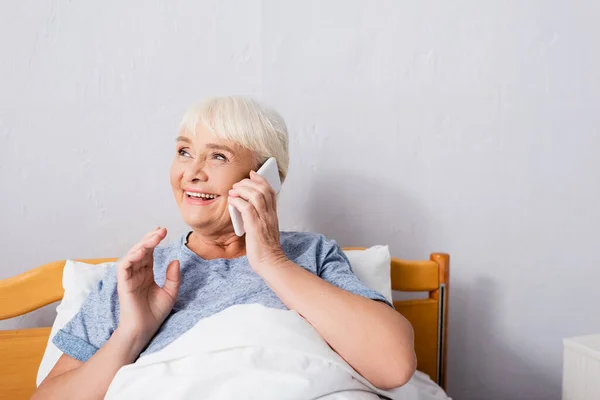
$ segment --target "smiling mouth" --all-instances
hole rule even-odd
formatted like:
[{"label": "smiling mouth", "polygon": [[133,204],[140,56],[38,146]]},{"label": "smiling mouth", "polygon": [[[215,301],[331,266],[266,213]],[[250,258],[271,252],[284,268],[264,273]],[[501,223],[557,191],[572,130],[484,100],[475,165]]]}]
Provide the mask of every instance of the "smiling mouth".
[{"label": "smiling mouth", "polygon": [[186,191],[185,193],[187,197],[194,200],[207,201],[213,200],[221,196],[220,195],[206,193],[192,192],[188,192]]}]

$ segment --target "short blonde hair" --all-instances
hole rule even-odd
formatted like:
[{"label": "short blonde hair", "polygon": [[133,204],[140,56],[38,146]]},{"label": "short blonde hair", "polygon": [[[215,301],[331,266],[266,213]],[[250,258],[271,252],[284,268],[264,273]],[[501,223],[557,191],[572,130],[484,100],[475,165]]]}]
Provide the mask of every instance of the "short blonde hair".
[{"label": "short blonde hair", "polygon": [[260,165],[270,157],[276,157],[281,181],[283,183],[287,175],[289,163],[288,134],[286,125],[280,114],[274,110],[252,99],[238,96],[210,98],[191,108],[185,113],[180,124],[180,130],[184,129],[194,135],[201,124],[218,138],[231,141],[243,147],[253,151],[256,155]]}]

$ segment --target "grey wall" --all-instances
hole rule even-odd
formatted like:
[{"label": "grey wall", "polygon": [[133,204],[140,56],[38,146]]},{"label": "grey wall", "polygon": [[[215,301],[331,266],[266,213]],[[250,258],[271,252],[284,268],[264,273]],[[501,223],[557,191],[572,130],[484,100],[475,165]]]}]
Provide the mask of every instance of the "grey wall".
[{"label": "grey wall", "polygon": [[[0,3],[0,278],[11,276],[50,260],[121,255],[144,233],[158,224],[171,228],[171,237],[184,231],[169,189],[168,172],[178,120],[188,105],[210,94],[252,94],[275,106],[287,119],[291,134],[292,167],[281,196],[280,213],[282,229],[321,231],[345,245],[390,244],[394,256],[424,259],[432,250],[452,253],[449,370],[449,393],[457,399],[558,399],[560,395],[562,337],[600,331],[598,312],[600,193],[599,171],[600,121],[600,8],[597,2],[580,0],[567,2],[401,1],[111,1],[16,1]],[[37,325],[51,320],[51,314],[4,322],[3,327]]]}]

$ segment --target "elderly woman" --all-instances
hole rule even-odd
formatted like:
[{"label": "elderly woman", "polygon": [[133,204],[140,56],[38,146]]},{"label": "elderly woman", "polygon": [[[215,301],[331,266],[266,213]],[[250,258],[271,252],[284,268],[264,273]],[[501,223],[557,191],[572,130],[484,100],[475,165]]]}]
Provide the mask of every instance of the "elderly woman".
[{"label": "elderly woman", "polygon": [[[287,129],[278,113],[252,100],[233,96],[208,100],[187,112],[181,123],[170,175],[172,190],[183,219],[192,230],[169,246],[157,247],[167,234],[166,228],[157,228],[150,232],[110,269],[96,290],[92,291],[77,315],[54,337],[53,342],[64,353],[36,392],[33,398],[102,398],[119,368],[165,347],[201,320],[235,305],[255,303],[274,308],[294,310],[311,324],[329,345],[360,374],[378,388],[389,389],[403,385],[414,374],[416,363],[411,325],[380,294],[368,288],[356,278],[346,257],[336,243],[318,234],[279,231],[275,194],[264,178],[255,172],[268,157],[276,157],[281,181],[285,180],[289,162]],[[230,203],[241,212],[246,233],[242,238],[235,235],[228,209]]]}]

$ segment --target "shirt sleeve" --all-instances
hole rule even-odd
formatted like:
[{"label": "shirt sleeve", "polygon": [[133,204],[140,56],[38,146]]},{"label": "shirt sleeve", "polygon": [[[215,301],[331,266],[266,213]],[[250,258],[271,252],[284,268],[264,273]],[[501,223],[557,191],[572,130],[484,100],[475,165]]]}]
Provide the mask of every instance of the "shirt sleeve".
[{"label": "shirt sleeve", "polygon": [[350,263],[348,259],[337,243],[333,240],[323,239],[321,250],[324,255],[321,260],[318,266],[318,276],[330,283],[344,290],[364,297],[383,302],[393,308],[393,307],[381,293],[370,288],[360,281],[353,272]]},{"label": "shirt sleeve", "polygon": [[119,307],[117,291],[116,269],[113,264],[108,270],[103,278],[89,294],[77,313],[63,328],[58,331],[52,340],[56,347],[66,354],[80,361],[85,362],[97,352],[108,340],[118,325]]}]

